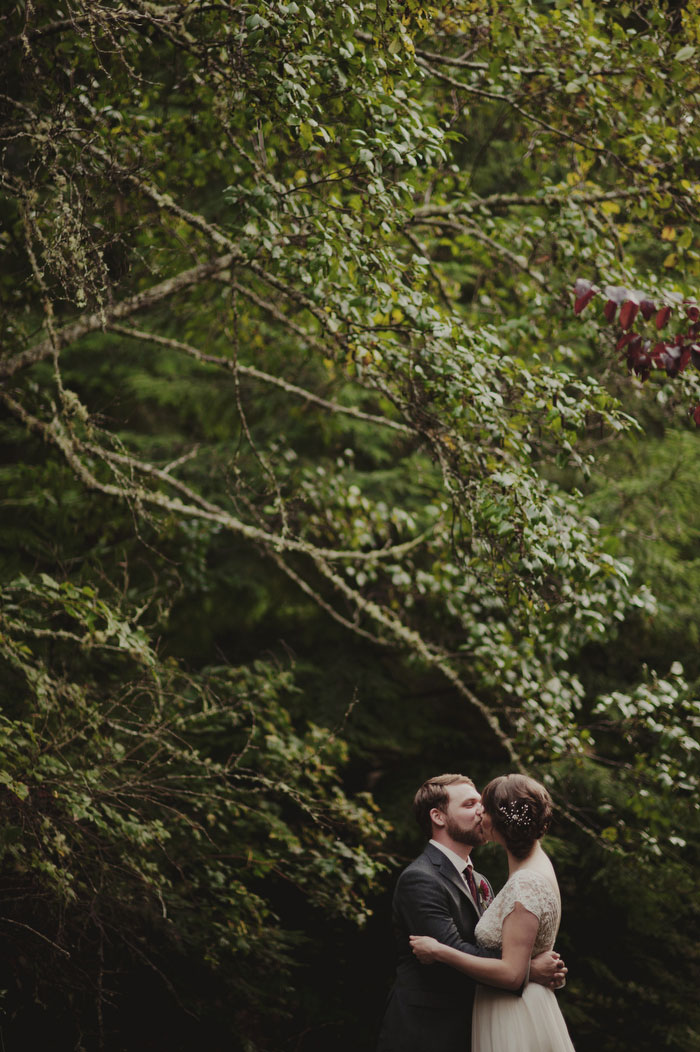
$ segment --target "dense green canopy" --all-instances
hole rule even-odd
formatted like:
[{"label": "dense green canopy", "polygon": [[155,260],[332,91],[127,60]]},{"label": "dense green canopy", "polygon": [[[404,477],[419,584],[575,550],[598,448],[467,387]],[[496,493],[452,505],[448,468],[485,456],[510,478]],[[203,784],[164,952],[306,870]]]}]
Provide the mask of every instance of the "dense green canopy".
[{"label": "dense green canopy", "polygon": [[[399,864],[420,845],[405,816],[416,785],[442,769],[461,769],[479,780],[519,767],[547,781],[559,807],[551,847],[561,878],[566,913],[561,938],[571,976],[563,1002],[577,1049],[698,1048],[698,733],[696,431],[690,415],[700,390],[690,350],[683,372],[656,366],[629,378],[601,304],[624,288],[670,308],[668,347],[697,288],[700,5],[459,0],[426,8],[412,1],[46,3],[32,0],[1,15],[2,380],[0,566],[0,878],[7,1036],[26,1045],[51,1033],[56,1049],[237,1048],[248,1050],[370,1047],[392,971],[386,897]],[[580,277],[602,291],[578,316],[571,292]],[[657,315],[634,323],[653,340]],[[482,866],[497,875],[501,861],[485,852]]]}]

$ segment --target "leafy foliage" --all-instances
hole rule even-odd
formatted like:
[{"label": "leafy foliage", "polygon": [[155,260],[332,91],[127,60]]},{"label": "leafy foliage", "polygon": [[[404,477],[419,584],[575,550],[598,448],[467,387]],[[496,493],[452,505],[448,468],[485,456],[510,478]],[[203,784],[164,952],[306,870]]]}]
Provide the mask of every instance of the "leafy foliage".
[{"label": "leafy foliage", "polygon": [[[8,834],[1,879],[21,891],[6,919],[20,948],[23,987],[9,980],[8,1026],[30,1015],[29,985],[56,1021],[55,969],[42,966],[38,944],[73,962],[60,973],[74,1010],[61,1032],[65,1047],[149,1047],[117,1014],[148,970],[170,991],[171,1047],[187,1047],[186,1012],[211,1020],[211,1047],[291,1047],[310,1051],[335,1027],[348,1048],[367,1045],[374,1021],[351,1018],[328,960],[343,960],[357,984],[358,927],[371,915],[388,850],[413,850],[400,810],[421,778],[453,764],[483,778],[504,766],[525,766],[549,779],[561,803],[560,872],[576,909],[569,952],[578,1048],[598,1047],[637,988],[653,984],[634,941],[611,1009],[609,975],[585,959],[601,886],[632,915],[625,875],[667,856],[682,888],[697,851],[697,711],[692,688],[670,660],[654,679],[634,645],[623,670],[619,651],[665,622],[646,585],[653,582],[606,505],[605,448],[627,457],[636,421],[685,435],[688,370],[671,395],[664,374],[654,400],[616,376],[593,313],[571,318],[569,290],[580,272],[623,288],[645,288],[658,305],[691,299],[696,271],[698,5],[627,7],[462,0],[432,8],[397,2],[107,4],[75,0],[67,15],[38,0],[4,14],[2,201],[8,271],[2,282],[2,521],[4,792]],[[679,938],[658,949],[657,972],[673,977],[688,944]],[[693,1001],[670,1040],[690,1049],[699,1029]],[[628,1041],[659,1043],[659,1024],[642,1017]],[[293,968],[325,994],[301,996],[290,980]],[[690,942],[698,921],[686,896],[679,912]],[[640,323],[626,296],[621,327]],[[592,870],[579,888],[577,850]]]},{"label": "leafy foliage", "polygon": [[[86,955],[98,950],[97,997],[110,1003],[110,960],[131,954],[162,974],[170,954],[197,953],[214,973],[229,973],[234,1007],[250,1009],[250,999],[269,969],[284,976],[295,940],[280,925],[264,887],[275,882],[297,888],[330,915],[346,915],[361,924],[366,911],[362,899],[379,868],[366,851],[385,829],[362,799],[349,800],[337,785],[336,766],[345,759],[343,744],[318,726],[297,734],[283,702],[294,689],[292,671],[260,663],[248,668],[210,668],[195,676],[184,676],[173,662],[159,662],[141,630],[123,619],[89,587],[57,582],[44,573],[39,582],[21,578],[4,589],[2,764],[3,801],[3,881],[19,904],[4,915],[18,954],[26,953],[33,936],[46,959],[39,980],[39,997],[65,984],[69,997],[81,992]],[[40,905],[31,928],[21,919],[24,895]],[[245,970],[232,970],[232,961],[245,961]]]}]

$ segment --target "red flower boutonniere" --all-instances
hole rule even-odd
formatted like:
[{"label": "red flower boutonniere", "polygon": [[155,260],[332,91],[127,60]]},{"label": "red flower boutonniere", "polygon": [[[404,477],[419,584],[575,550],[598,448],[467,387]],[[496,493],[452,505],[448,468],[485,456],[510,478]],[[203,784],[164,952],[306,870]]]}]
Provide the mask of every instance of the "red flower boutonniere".
[{"label": "red flower boutonniere", "polygon": [[481,878],[478,888],[479,905],[482,911],[488,906],[491,900],[491,892],[488,884],[485,879]]}]

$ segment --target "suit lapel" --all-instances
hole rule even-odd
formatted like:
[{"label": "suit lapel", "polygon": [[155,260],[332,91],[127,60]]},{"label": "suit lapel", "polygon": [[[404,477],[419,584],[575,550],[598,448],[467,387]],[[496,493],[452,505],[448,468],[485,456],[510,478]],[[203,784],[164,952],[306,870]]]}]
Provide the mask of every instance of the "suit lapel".
[{"label": "suit lapel", "polygon": [[443,876],[453,884],[465,897],[472,906],[476,912],[477,916],[480,916],[479,904],[474,900],[464,880],[451,861],[440,849],[429,843],[426,847],[425,852],[428,856],[433,864],[439,869]]}]

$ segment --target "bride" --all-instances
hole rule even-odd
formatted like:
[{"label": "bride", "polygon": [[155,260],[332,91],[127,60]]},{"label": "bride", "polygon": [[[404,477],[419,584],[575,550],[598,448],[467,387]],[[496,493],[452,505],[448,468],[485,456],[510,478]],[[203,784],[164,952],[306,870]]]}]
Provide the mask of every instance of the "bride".
[{"label": "bride", "polygon": [[[480,946],[501,951],[501,959],[475,957],[445,945],[430,937],[411,936],[412,949],[421,963],[441,962],[464,972],[478,982],[491,984],[477,986],[472,1023],[471,1050],[477,1052],[575,1052],[553,990],[527,981],[530,958],[553,947],[561,915],[559,889],[552,864],[539,842],[549,826],[553,802],[544,786],[524,775],[512,774],[493,779],[482,792],[483,830],[487,838],[504,846],[508,857],[509,875],[507,882],[480,919],[476,929],[476,939]],[[515,997],[505,991],[518,991],[524,985],[522,997]]]}]

